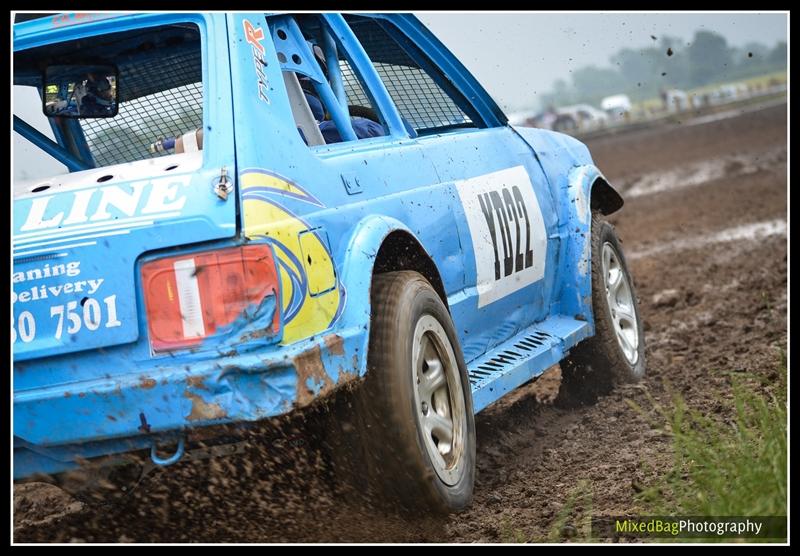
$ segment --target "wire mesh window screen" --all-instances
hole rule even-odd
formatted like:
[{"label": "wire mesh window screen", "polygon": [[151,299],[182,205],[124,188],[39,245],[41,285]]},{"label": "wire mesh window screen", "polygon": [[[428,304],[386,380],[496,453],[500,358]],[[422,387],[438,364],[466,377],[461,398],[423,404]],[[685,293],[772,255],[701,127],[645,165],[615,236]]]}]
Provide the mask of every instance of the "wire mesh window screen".
[{"label": "wire mesh window screen", "polygon": [[347,97],[348,105],[357,105],[372,108],[370,100],[357,76],[347,60],[340,60],[339,64],[345,91]]},{"label": "wire mesh window screen", "polygon": [[[122,92],[118,115],[113,118],[80,120],[82,129],[97,166],[105,166],[167,155],[170,152],[149,153],[149,146],[154,142],[165,137],[176,137],[203,126],[203,92],[199,42],[197,47],[180,52],[167,53],[140,63],[120,66],[120,80],[122,84]],[[160,83],[169,88],[158,91]],[[133,98],[137,91],[147,94]],[[177,87],[169,86],[176,83],[184,83]]]},{"label": "wire mesh window screen", "polygon": [[470,119],[446,94],[423,69],[405,66],[376,63],[375,68],[381,78],[401,115],[408,120],[417,131],[422,130],[471,123]]},{"label": "wire mesh window screen", "polygon": [[[402,117],[406,119],[416,130],[433,130],[444,127],[469,125],[473,122],[426,71],[422,69],[394,38],[373,20],[352,16],[347,18],[348,22],[370,58]],[[363,93],[363,88],[359,91],[354,86],[352,89],[356,95]],[[350,90],[346,81],[349,99]]]}]

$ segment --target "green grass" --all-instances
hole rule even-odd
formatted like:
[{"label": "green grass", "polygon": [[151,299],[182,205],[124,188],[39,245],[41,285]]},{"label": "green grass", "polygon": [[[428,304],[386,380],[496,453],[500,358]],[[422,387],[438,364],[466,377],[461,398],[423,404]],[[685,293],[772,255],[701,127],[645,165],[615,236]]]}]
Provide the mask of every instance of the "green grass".
[{"label": "green grass", "polygon": [[[646,516],[787,516],[787,368],[785,354],[782,350],[775,372],[770,378],[760,378],[729,372],[732,388],[732,399],[720,401],[723,410],[718,414],[706,414],[690,407],[680,394],[673,395],[671,407],[665,407],[651,398],[657,417],[654,421],[650,414],[629,400],[629,405],[650,421],[651,427],[663,430],[672,440],[673,463],[669,472],[658,478],[637,496],[637,513]],[[593,508],[591,484],[584,480],[577,484],[549,526],[546,538],[530,539],[506,520],[502,524],[500,540],[507,543],[540,542],[601,542],[608,539],[592,538],[590,522]],[[642,539],[643,541],[670,542],[731,542],[731,539]]]},{"label": "green grass", "polygon": [[731,417],[727,420],[717,416],[710,416],[691,408],[681,396],[674,395],[671,409],[656,406],[672,439],[674,460],[671,472],[640,494],[651,515],[716,516],[785,516],[787,512],[787,433],[786,356],[782,353],[775,379],[760,381],[763,388],[754,388],[753,380],[731,373],[733,399],[729,403]]},{"label": "green grass", "polygon": [[564,504],[548,527],[547,535],[543,538],[529,538],[521,529],[513,527],[508,518],[502,521],[500,533],[500,541],[504,543],[556,543],[568,540],[575,542],[591,542],[592,492],[588,480],[581,480],[570,492]]},{"label": "green grass", "polygon": [[588,481],[582,479],[571,492],[568,498],[551,525],[548,536],[543,542],[558,542],[569,539],[575,542],[590,542],[591,536],[592,494]]}]

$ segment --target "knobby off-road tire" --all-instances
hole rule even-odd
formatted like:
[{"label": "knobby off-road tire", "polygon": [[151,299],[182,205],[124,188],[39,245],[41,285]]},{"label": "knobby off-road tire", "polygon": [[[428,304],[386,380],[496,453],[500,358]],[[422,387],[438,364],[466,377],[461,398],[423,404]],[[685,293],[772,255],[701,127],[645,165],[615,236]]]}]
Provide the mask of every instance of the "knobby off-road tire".
[{"label": "knobby off-road tire", "polygon": [[599,212],[593,211],[591,225],[591,272],[592,304],[596,331],[594,336],[581,342],[562,363],[562,382],[557,402],[562,408],[594,403],[598,397],[611,391],[616,384],[640,381],[646,370],[644,332],[633,281],[628,269],[620,243],[613,226],[601,217]]},{"label": "knobby off-road tire", "polygon": [[372,313],[367,375],[361,387],[352,391],[353,399],[336,410],[340,417],[349,421],[350,441],[342,441],[342,430],[331,443],[336,445],[337,464],[349,459],[349,479],[368,489],[388,505],[399,509],[441,514],[463,510],[471,503],[475,474],[475,428],[471,394],[466,368],[452,321],[445,306],[429,282],[417,272],[403,271],[376,275],[371,286]]}]

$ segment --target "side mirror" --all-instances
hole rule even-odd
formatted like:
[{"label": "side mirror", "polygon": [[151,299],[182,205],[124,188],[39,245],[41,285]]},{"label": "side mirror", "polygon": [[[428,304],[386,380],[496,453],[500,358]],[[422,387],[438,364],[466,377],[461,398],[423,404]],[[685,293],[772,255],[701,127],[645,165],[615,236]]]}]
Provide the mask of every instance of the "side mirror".
[{"label": "side mirror", "polygon": [[44,77],[43,112],[49,117],[84,118],[109,118],[117,115],[119,106],[119,89],[118,68],[112,65],[91,64],[93,65],[50,65],[46,67]]}]

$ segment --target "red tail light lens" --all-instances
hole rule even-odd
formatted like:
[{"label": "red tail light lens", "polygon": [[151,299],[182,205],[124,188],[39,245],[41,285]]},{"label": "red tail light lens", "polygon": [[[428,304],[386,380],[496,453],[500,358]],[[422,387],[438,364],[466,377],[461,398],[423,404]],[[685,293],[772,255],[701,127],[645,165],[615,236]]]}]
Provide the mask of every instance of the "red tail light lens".
[{"label": "red tail light lens", "polygon": [[160,259],[142,265],[142,277],[151,346],[156,353],[196,345],[234,322],[248,307],[257,306],[269,295],[275,296],[275,309],[272,325],[274,333],[279,330],[278,285],[277,269],[270,248],[265,245],[250,245]]}]

